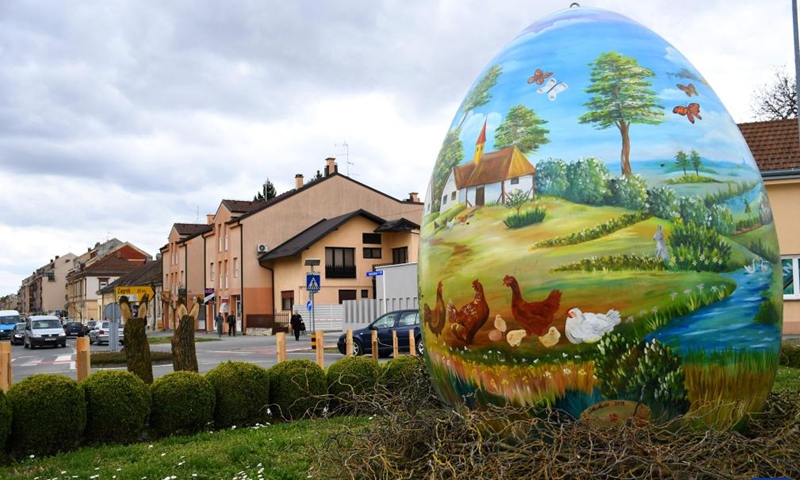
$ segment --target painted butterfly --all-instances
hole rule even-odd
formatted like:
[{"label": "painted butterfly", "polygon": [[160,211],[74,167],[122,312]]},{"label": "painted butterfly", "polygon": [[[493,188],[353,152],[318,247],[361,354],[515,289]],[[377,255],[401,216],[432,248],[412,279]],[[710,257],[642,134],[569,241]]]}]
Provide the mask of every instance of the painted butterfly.
[{"label": "painted butterfly", "polygon": [[691,82],[687,85],[677,84],[676,86],[681,90],[689,97],[693,95],[699,95],[695,87]]},{"label": "painted butterfly", "polygon": [[673,108],[673,113],[685,116],[693,125],[695,122],[694,118],[702,119],[702,116],[700,114],[700,105],[697,103],[691,103],[687,106],[677,106]]},{"label": "painted butterfly", "polygon": [[546,93],[548,94],[548,98],[552,101],[554,101],[559,93],[567,89],[568,85],[564,83],[559,83],[555,78],[551,78],[542,88],[537,89],[537,93],[541,94]]},{"label": "painted butterfly", "polygon": [[527,83],[531,84],[536,83],[541,86],[547,78],[553,75],[553,72],[545,72],[537,68],[535,71],[534,75],[528,78]]}]

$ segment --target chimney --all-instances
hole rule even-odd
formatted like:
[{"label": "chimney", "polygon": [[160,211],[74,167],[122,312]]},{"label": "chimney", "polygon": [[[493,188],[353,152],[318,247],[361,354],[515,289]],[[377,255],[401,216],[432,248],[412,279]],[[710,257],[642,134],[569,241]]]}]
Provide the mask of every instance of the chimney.
[{"label": "chimney", "polygon": [[409,201],[412,202],[416,203],[419,202],[418,193],[419,192],[410,192],[409,195]]},{"label": "chimney", "polygon": [[335,162],[335,158],[333,157],[329,157],[324,160],[326,161],[325,174],[324,172],[325,177],[338,172],[338,168]]},{"label": "chimney", "polygon": [[207,225],[212,225],[214,222],[214,215],[212,214],[208,214],[207,213],[206,218]]},{"label": "chimney", "polygon": [[303,186],[303,180],[304,178],[302,174],[296,174],[295,177],[295,189],[298,190]]}]

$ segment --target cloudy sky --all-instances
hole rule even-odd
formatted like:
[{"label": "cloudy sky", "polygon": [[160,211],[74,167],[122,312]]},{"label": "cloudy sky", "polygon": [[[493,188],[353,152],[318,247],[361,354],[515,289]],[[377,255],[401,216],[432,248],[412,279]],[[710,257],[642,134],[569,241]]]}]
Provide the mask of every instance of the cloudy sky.
[{"label": "cloudy sky", "polygon": [[[269,0],[181,1],[139,0],[51,1],[0,2],[0,213],[0,296],[18,291],[22,279],[57,255],[83,253],[96,242],[115,237],[132,243],[153,255],[164,245],[173,222],[199,223],[225,199],[251,200],[268,178],[280,193],[294,187],[295,173],[309,177],[324,167],[324,157],[336,156],[340,172],[396,197],[405,199],[412,190],[424,194],[438,149],[464,95],[488,62],[527,25],[570,4],[566,1],[388,0]],[[752,121],[752,94],[769,82],[779,67],[794,75],[791,0],[710,0],[701,2],[682,0],[595,0],[581,5],[614,10],[650,28],[673,45],[701,72],[737,122]]]}]

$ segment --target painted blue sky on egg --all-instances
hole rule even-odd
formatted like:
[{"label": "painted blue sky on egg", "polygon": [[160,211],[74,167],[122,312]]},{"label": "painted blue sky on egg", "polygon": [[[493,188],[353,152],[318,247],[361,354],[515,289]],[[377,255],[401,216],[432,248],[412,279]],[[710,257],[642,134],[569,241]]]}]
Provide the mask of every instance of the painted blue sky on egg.
[{"label": "painted blue sky on egg", "polygon": [[[755,171],[755,164],[736,124],[709,85],[705,84],[701,73],[686,58],[659,35],[626,17],[604,10],[580,7],[560,11],[531,25],[489,62],[476,80],[476,84],[493,65],[503,68],[496,85],[490,89],[491,101],[469,112],[460,132],[464,155],[462,163],[472,161],[475,145],[484,121],[488,119],[486,152],[494,151],[494,133],[512,106],[522,104],[544,120],[550,142],[526,154],[533,165],[542,159],[557,158],[570,161],[593,156],[605,162],[612,174],[618,175],[621,144],[619,129],[612,127],[599,131],[593,124],[579,124],[579,117],[587,112],[586,104],[592,96],[585,91],[590,85],[591,64],[603,53],[613,52],[636,59],[639,65],[653,71],[656,76],[648,78],[663,110],[663,122],[657,125],[634,124],[630,126],[631,150],[630,160],[635,174],[637,162],[672,159],[678,150],[689,151],[695,148],[705,161],[725,161],[740,164],[745,163]],[[552,73],[552,78],[569,86],[551,101],[546,93],[537,93],[540,85],[527,83],[537,69]],[[700,116],[692,125],[686,117],[673,112],[673,107],[700,103]],[[676,85],[694,84],[698,95],[690,97]],[[450,128],[456,128],[465,114],[459,109]]]}]

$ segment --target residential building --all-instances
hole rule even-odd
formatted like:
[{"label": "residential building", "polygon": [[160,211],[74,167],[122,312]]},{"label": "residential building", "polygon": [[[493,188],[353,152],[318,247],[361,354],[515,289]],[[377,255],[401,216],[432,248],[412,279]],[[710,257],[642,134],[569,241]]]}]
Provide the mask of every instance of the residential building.
[{"label": "residential building", "polygon": [[763,178],[775,221],[783,267],[784,289],[784,319],[783,330],[784,334],[800,334],[800,248],[800,224],[795,217],[800,200],[800,132],[797,119],[744,123],[739,127],[755,159]]},{"label": "residential building", "polygon": [[30,276],[23,280],[20,294],[24,299],[22,314],[43,313],[59,313],[65,309],[67,303],[66,286],[66,276],[73,267],[73,260],[77,257],[73,254],[69,253],[61,256],[56,256],[47,263],[33,272]]},{"label": "residential building", "polygon": [[[99,311],[104,311],[105,306],[117,302],[115,291],[117,287],[146,286],[152,288],[154,294],[148,303],[146,318],[146,325],[149,330],[156,330],[158,321],[162,320],[162,304],[160,300],[162,293],[162,265],[161,258],[138,266],[118,278],[98,291],[100,297],[98,303]],[[131,301],[131,306],[135,309],[134,314],[138,316],[139,301]]]}]

